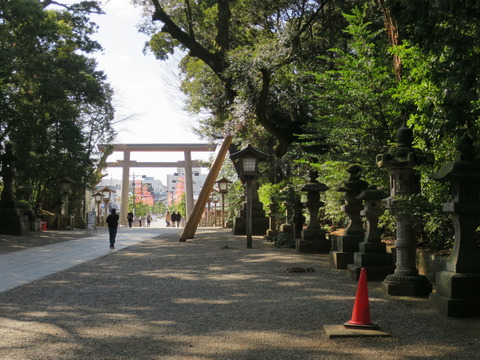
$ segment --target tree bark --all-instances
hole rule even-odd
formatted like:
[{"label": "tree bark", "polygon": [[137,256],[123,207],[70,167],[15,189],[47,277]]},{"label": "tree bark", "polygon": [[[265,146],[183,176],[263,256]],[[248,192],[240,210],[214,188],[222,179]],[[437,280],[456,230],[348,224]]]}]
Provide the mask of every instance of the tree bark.
[{"label": "tree bark", "polygon": [[[399,38],[398,26],[391,16],[387,5],[386,5],[384,0],[377,0],[383,12],[385,21],[385,25],[387,32],[389,40],[392,46],[398,46],[401,42]],[[401,76],[402,64],[401,59],[398,55],[394,54],[393,57],[393,62],[394,70],[396,77],[396,81],[401,81]]]}]

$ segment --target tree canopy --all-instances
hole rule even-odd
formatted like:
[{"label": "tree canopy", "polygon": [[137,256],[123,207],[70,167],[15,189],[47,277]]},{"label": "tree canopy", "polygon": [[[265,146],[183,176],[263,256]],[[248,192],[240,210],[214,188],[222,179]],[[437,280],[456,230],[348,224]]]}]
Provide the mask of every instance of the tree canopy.
[{"label": "tree canopy", "polygon": [[206,139],[222,138],[224,133],[233,134],[238,145],[248,142],[265,152],[273,154],[265,180],[280,182],[287,176],[305,173],[306,165],[317,168],[324,178],[339,180],[332,172],[338,173],[339,164],[358,163],[364,165],[367,180],[386,186],[387,174],[375,165],[375,156],[394,145],[395,132],[404,122],[415,131],[415,146],[430,155],[433,160],[419,169],[422,180],[425,213],[431,219],[423,218],[431,234],[439,235],[443,223],[437,209],[448,194],[441,185],[433,185],[428,176],[439,166],[453,159],[455,140],[467,129],[474,136],[478,153],[480,96],[479,89],[479,32],[480,5],[471,0],[406,0],[347,1],[295,0],[274,1],[242,0],[185,0],[135,0],[146,9],[146,20],[141,30],[152,36],[146,47],[159,59],[165,59],[174,52],[181,54],[182,89],[188,96],[188,106],[191,111],[208,113],[196,131]]},{"label": "tree canopy", "polygon": [[90,38],[97,27],[89,20],[89,13],[101,11],[96,1],[88,1],[52,8],[53,1],[15,0],[0,1],[0,143],[12,142],[17,158],[18,185],[34,190],[31,195],[24,193],[24,200],[31,201],[36,209],[46,206],[53,207],[58,205],[59,181],[68,176],[83,187],[95,182],[96,157],[100,156],[94,147],[99,140],[109,142],[115,134],[112,125],[114,110],[111,103],[113,94],[104,74],[96,69],[96,63],[91,54],[102,47]]},{"label": "tree canopy", "polygon": [[[265,136],[273,136],[276,141],[276,154],[281,157],[285,155],[290,145],[301,140],[297,135],[305,131],[303,127],[311,118],[310,107],[301,95],[306,90],[301,87],[300,72],[319,63],[317,56],[336,44],[344,43],[344,36],[341,30],[345,23],[341,13],[342,9],[337,1],[264,1],[252,0],[230,1],[136,1],[143,5],[155,23],[146,22],[142,30],[151,35],[148,47],[159,59],[164,59],[176,50],[184,54],[181,64],[183,79],[182,89],[189,95],[189,108],[194,111],[206,111],[211,115],[201,122],[198,132],[207,138],[213,139],[223,137],[223,133],[235,133],[237,139],[255,139],[260,143],[265,143]],[[354,2],[342,1],[343,9],[347,8]]]}]

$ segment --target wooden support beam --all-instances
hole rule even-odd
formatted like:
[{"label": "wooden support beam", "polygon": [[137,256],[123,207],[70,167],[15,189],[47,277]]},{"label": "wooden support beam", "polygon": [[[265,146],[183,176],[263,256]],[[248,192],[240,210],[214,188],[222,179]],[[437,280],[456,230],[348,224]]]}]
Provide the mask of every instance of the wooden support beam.
[{"label": "wooden support beam", "polygon": [[203,187],[200,192],[199,197],[193,209],[192,213],[185,226],[179,241],[184,242],[188,239],[192,239],[194,236],[210,194],[216,181],[233,138],[231,135],[225,137],[217,156],[207,176]]}]

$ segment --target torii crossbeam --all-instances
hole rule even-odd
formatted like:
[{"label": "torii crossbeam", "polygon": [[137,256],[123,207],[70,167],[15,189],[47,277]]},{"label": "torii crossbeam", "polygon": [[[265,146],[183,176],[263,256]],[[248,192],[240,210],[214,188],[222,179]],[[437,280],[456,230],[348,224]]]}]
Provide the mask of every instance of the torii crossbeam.
[{"label": "torii crossbeam", "polygon": [[[215,145],[201,143],[183,144],[98,144],[98,150],[103,151],[111,148],[115,152],[123,152],[123,160],[119,160],[115,162],[107,162],[107,167],[122,167],[122,190],[121,192],[122,200],[120,208],[120,223],[125,225],[128,211],[128,200],[129,178],[130,167],[183,167],[185,170],[186,216],[187,220],[193,210],[193,189],[192,168],[200,165],[196,161],[192,161],[191,156],[191,152],[212,152],[216,149]],[[163,152],[167,151],[174,152],[184,152],[184,161],[172,162],[139,162],[130,160],[130,154],[132,151],[139,152]]]}]

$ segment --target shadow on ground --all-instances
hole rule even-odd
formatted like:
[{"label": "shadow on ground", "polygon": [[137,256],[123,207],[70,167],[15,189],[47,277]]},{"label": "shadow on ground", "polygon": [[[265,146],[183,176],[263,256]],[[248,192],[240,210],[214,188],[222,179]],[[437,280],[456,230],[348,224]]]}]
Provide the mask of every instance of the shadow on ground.
[{"label": "shadow on ground", "polygon": [[[323,324],[341,324],[350,319],[357,284],[348,280],[344,272],[331,269],[326,255],[303,255],[289,249],[277,249],[257,238],[252,249],[246,249],[244,239],[221,231],[198,231],[195,239],[179,244],[178,235],[162,236],[1,294],[0,358],[21,359],[296,359],[454,359],[477,358],[480,349],[478,337],[459,331],[466,324],[461,320],[447,319],[432,312],[425,299],[397,300],[383,294],[375,283],[371,284],[370,302],[372,319],[394,335],[390,338],[369,338],[328,340],[323,333]],[[315,269],[305,273],[288,273],[287,268],[296,266]]]}]

